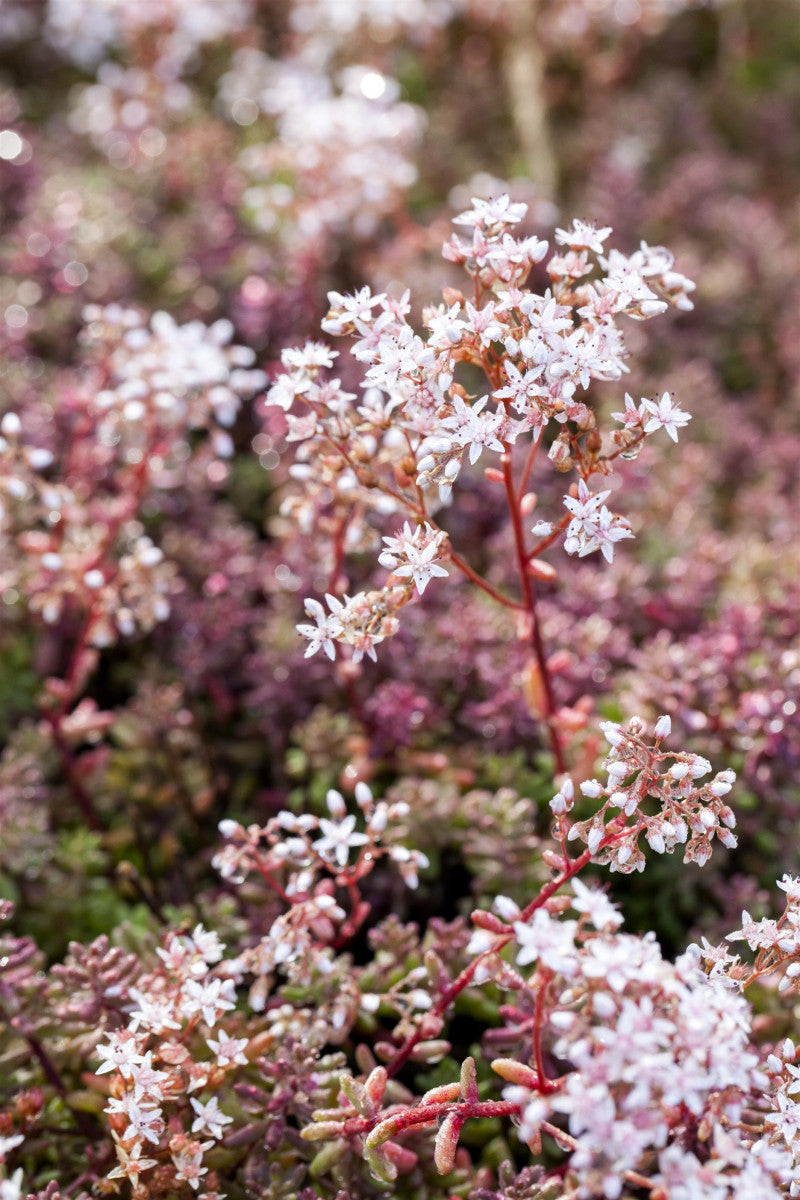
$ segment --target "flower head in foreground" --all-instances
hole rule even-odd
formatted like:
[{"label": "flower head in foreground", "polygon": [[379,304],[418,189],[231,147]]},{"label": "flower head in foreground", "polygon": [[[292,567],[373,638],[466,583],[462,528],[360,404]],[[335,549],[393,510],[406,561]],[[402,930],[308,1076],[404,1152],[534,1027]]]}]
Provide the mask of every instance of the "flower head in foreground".
[{"label": "flower head in foreground", "polygon": [[643,399],[641,406],[647,413],[651,414],[643,426],[645,433],[650,433],[663,428],[674,442],[678,441],[678,429],[688,424],[691,416],[674,403],[669,393],[665,392],[658,401]]},{"label": "flower head in foreground", "polygon": [[315,621],[316,625],[302,624],[297,625],[297,631],[310,642],[304,655],[309,658],[321,648],[331,661],[335,659],[334,642],[342,632],[343,628],[338,616],[342,608],[342,603],[332,596],[325,595],[331,612],[326,613],[321,603],[313,598],[306,598],[305,603],[306,614]]},{"label": "flower head in foreground", "polygon": [[583,479],[579,481],[577,498],[564,496],[564,505],[572,515],[567,531],[564,547],[567,552],[582,557],[599,549],[609,563],[613,560],[614,546],[617,541],[634,536],[630,527],[624,519],[611,513],[603,502],[610,494],[610,489],[592,495]]}]

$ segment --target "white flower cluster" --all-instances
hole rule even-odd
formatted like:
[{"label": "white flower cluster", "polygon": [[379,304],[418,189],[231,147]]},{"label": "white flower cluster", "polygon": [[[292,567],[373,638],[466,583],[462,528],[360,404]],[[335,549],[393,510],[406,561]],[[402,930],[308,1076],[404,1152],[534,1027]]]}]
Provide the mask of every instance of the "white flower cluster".
[{"label": "white flower cluster", "polygon": [[[766,986],[794,998],[800,990],[800,877],[784,874],[777,885],[785,894],[784,910],[779,918],[754,919],[746,909],[741,915],[741,927],[728,934],[725,943],[714,947],[704,938],[696,951],[703,964],[710,982],[719,989],[740,993],[757,980],[762,980]],[[791,1038],[786,1038],[770,1049],[764,1064],[766,1079],[761,1091],[761,1111],[766,1103],[769,1110],[762,1118],[767,1132],[770,1151],[776,1156],[785,1155],[788,1162],[785,1172],[791,1197],[800,1194],[800,1078],[799,1052]],[[754,961],[748,964],[730,950],[728,942],[745,942],[754,955]]]},{"label": "white flower cluster", "polygon": [[[265,826],[252,825],[245,828],[233,820],[221,821],[220,831],[227,842],[212,863],[225,879],[240,883],[254,871],[281,881],[280,892],[295,903],[330,893],[319,886],[320,880],[330,877],[357,880],[371,871],[377,858],[387,856],[397,865],[408,887],[417,887],[418,871],[428,865],[426,855],[395,844],[383,845],[386,828],[409,812],[405,802],[375,801],[366,783],[358,783],[355,790],[355,798],[365,822],[363,831],[358,829],[356,815],[346,813],[345,801],[338,791],[330,790],[326,796],[330,818],[282,811]],[[326,901],[321,907],[333,911]],[[352,851],[357,851],[356,860],[352,860]]]},{"label": "white flower cluster", "polygon": [[52,464],[53,456],[49,449],[26,445],[21,437],[22,425],[19,416],[14,412],[6,412],[0,421],[0,530],[8,524],[14,511],[37,492],[42,483],[38,474]]},{"label": "white flower cluster", "polygon": [[564,496],[564,503],[571,516],[564,542],[564,548],[569,553],[583,556],[599,549],[609,563],[613,558],[614,544],[621,539],[634,537],[630,527],[623,518],[613,515],[603,502],[611,494],[609,489],[592,496],[584,481],[580,480],[578,486],[578,497]]},{"label": "white flower cluster", "polygon": [[[515,990],[515,1011],[525,1011],[523,997],[529,996],[530,1011],[542,1011],[541,1032],[551,1058],[559,1062],[559,1078],[545,1081],[526,1063],[509,1058],[497,1059],[492,1067],[511,1084],[503,1092],[504,1099],[519,1106],[519,1133],[538,1155],[543,1134],[556,1136],[565,1117],[569,1134],[569,1153],[564,1181],[583,1195],[618,1200],[627,1182],[636,1187],[645,1169],[653,1187],[684,1200],[750,1200],[778,1200],[795,1173],[791,1155],[758,1127],[746,1128],[754,1097],[763,1094],[764,1075],[751,1039],[751,1012],[745,999],[705,974],[698,949],[692,947],[673,964],[664,960],[654,936],[638,937],[620,933],[621,915],[603,893],[572,879],[569,904],[578,917],[564,918],[567,897],[539,906],[526,918],[509,898],[498,897],[494,909],[514,934],[517,966],[536,965],[529,979],[512,977],[508,964],[495,953],[510,940],[501,930],[477,929],[468,950],[481,956],[480,975]],[[788,1121],[792,1140],[800,1126],[800,1106],[785,1099],[769,1122],[779,1127]],[[717,1131],[698,1157],[693,1151],[692,1133],[702,1126]],[[775,1061],[774,1074],[787,1073],[786,1063]],[[795,1087],[797,1071],[791,1066],[786,1079]]]},{"label": "white flower cluster", "polygon": [[382,566],[389,568],[395,577],[408,577],[412,580],[419,593],[423,593],[430,579],[436,577],[447,577],[448,573],[439,561],[447,535],[441,530],[433,530],[427,523],[412,530],[407,522],[396,536],[383,538],[386,548],[379,556],[378,560]]},{"label": "white flower cluster", "polygon": [[[236,1039],[217,1025],[235,1006],[235,982],[221,962],[225,948],[215,934],[198,925],[190,935],[169,934],[164,948],[159,951],[162,968],[140,978],[129,994],[134,1003],[125,1028],[109,1034],[95,1049],[102,1062],[97,1074],[114,1073],[115,1085],[105,1111],[109,1116],[118,1162],[108,1175],[109,1180],[127,1179],[136,1187],[142,1174],[166,1162],[172,1166],[174,1180],[197,1191],[209,1169],[204,1163],[205,1152],[221,1139],[232,1118],[221,1109],[219,1101],[227,1073],[236,1066],[246,1064],[247,1039]],[[186,1045],[190,1032],[202,1029],[205,1052],[201,1058]],[[205,1101],[191,1092],[206,1093]]]},{"label": "white flower cluster", "polygon": [[791,1156],[793,1168],[791,1195],[800,1194],[800,1103],[797,1099],[800,1089],[800,1067],[798,1063],[798,1049],[790,1038],[786,1038],[767,1058],[766,1067],[772,1087],[770,1102],[772,1111],[765,1117],[765,1122],[770,1128],[772,1142],[787,1150]]},{"label": "white flower cluster", "polygon": [[645,435],[663,428],[675,443],[678,439],[678,430],[688,424],[691,415],[683,411],[673,400],[669,393],[664,392],[659,400],[642,399],[638,408],[630,395],[625,393],[625,411],[612,414],[615,419],[622,422],[627,430],[637,431],[641,429]]},{"label": "white flower cluster", "polygon": [[[711,773],[711,764],[699,755],[686,752],[668,752],[661,749],[661,740],[670,734],[670,718],[664,715],[656,724],[654,746],[644,740],[645,724],[636,716],[624,727],[609,721],[601,726],[612,749],[602,765],[608,776],[605,784],[595,779],[583,781],[579,790],[585,798],[602,805],[592,817],[574,824],[568,818],[576,799],[574,784],[568,779],[550,803],[559,839],[584,841],[595,862],[609,865],[611,870],[625,873],[644,870],[645,856],[638,843],[641,835],[656,854],[670,853],[679,845],[684,847],[684,861],[703,865],[710,857],[714,837],[728,848],[736,847],[735,816],[724,799],[732,787],[736,776],[729,768],[718,773],[707,783],[696,782]],[[655,813],[648,812],[646,802],[658,805]]]},{"label": "white flower cluster", "polygon": [[192,106],[192,92],[183,82],[140,67],[123,67],[119,63],[108,61],[99,66],[96,82],[75,89],[68,118],[70,126],[75,132],[88,137],[96,148],[104,154],[114,166],[123,168],[158,158],[167,150],[167,133],[172,125],[186,117]]},{"label": "white flower cluster", "polygon": [[[559,430],[548,453],[558,471],[578,470],[579,479],[564,500],[568,513],[557,525],[539,520],[533,531],[581,556],[598,550],[611,562],[617,541],[633,536],[629,524],[605,505],[611,489],[592,494],[587,483],[593,474],[609,475],[618,453],[634,454],[645,436],[663,427],[673,439],[690,418],[667,395],[638,409],[627,400],[618,450],[602,454],[602,439],[587,392],[593,380],[619,380],[628,367],[619,317],[650,318],[673,306],[689,308],[692,284],[676,272],[670,253],[644,244],[631,256],[603,249],[611,231],[579,221],[556,231],[557,253],[544,265],[551,285],[539,294],[525,286],[533,267],[545,259],[548,243],[534,236],[516,236],[527,207],[505,196],[478,200],[454,219],[469,235],[452,234],[443,256],[463,266],[475,283],[471,300],[449,287],[442,306],[423,310],[424,337],[409,324],[409,295],[393,298],[363,288],[351,295],[329,293],[331,307],[321,326],[330,335],[352,337],[351,354],[365,368],[361,401],[327,373],[337,353],[317,342],[282,352],[283,369],[266,400],[284,411],[296,459],[289,472],[294,484],[280,510],[307,531],[335,520],[345,532],[343,549],[369,549],[377,542],[369,522],[411,512],[415,522],[384,541],[379,560],[423,591],[430,577],[443,575],[444,537],[431,515],[449,500],[462,468],[492,454],[509,464],[514,444],[539,440],[548,424]],[[321,647],[332,657],[336,641],[352,642],[344,616],[354,602],[328,597],[329,614],[317,600],[306,604],[318,627],[302,626],[312,654]],[[462,362],[481,369],[490,389],[472,398],[454,378]]]},{"label": "white flower cluster", "polygon": [[[233,451],[229,435],[223,431],[234,424],[242,399],[258,392],[266,384],[265,372],[252,368],[254,353],[250,348],[230,344],[234,326],[224,319],[206,327],[199,319],[179,326],[167,312],[156,312],[149,321],[140,311],[112,305],[106,307],[90,306],[84,310],[85,328],[81,339],[102,361],[107,384],[91,396],[90,405],[98,420],[98,438],[108,446],[122,441],[128,461],[139,462],[157,431],[176,435],[188,429],[208,429],[215,453],[225,458]],[[169,447],[160,447],[162,455]]]},{"label": "white flower cluster", "polygon": [[[782,968],[778,987],[781,992],[800,991],[800,878],[785,874],[777,885],[785,894],[785,905],[783,913],[779,920],[768,918],[756,920],[745,909],[741,916],[741,927],[727,935],[727,941],[745,940],[750,949],[757,952],[756,970],[759,975]],[[727,961],[723,961],[718,953],[710,956],[719,968],[725,969],[739,962],[737,957],[726,956]]]},{"label": "white flower cluster", "polygon": [[[140,311],[113,306],[86,308],[82,340],[89,350],[78,391],[82,404],[79,416],[69,395],[64,404],[70,434],[60,443],[58,463],[48,448],[26,445],[18,415],[7,412],[0,424],[0,524],[8,534],[3,547],[3,577],[49,625],[56,624],[68,613],[86,620],[85,641],[96,647],[107,647],[119,637],[148,631],[169,616],[175,569],[146,535],[138,518],[140,506],[151,487],[175,487],[184,479],[188,466],[206,456],[227,456],[233,449],[228,427],[233,424],[242,398],[253,394],[267,382],[263,372],[252,369],[253,351],[230,343],[234,327],[225,320],[208,327],[197,320],[181,326],[165,313],[156,313],[148,323]],[[210,436],[195,449],[188,442],[189,430],[205,429]]]},{"label": "white flower cluster", "polygon": [[[409,812],[406,803],[375,801],[367,785],[359,782],[355,790],[356,802],[365,822],[360,829],[355,814],[348,814],[343,796],[335,789],[327,793],[328,818],[282,811],[265,826],[252,825],[245,828],[230,819],[219,824],[225,843],[212,862],[224,878],[239,883],[252,873],[259,874],[287,907],[272,922],[269,932],[254,945],[244,950],[230,967],[240,976],[252,977],[249,999],[252,1008],[262,1012],[277,972],[286,975],[293,984],[308,986],[317,978],[329,974],[333,968],[333,949],[342,931],[356,928],[365,915],[359,903],[348,915],[332,894],[331,880],[348,888],[351,898],[380,857],[387,857],[396,864],[407,886],[416,888],[419,870],[429,866],[426,855],[399,844],[384,844],[385,831]],[[327,1039],[332,1029],[350,1027],[361,1001],[357,986],[340,990],[327,1017]]]},{"label": "white flower cluster", "polygon": [[[654,938],[641,938],[605,930],[591,935],[576,922],[557,921],[538,910],[537,929],[515,926],[522,947],[516,960],[522,965],[535,961],[555,974],[548,1032],[554,1057],[570,1066],[552,1092],[544,1096],[517,1084],[505,1089],[503,1097],[523,1103],[519,1133],[530,1143],[540,1136],[543,1122],[565,1117],[574,1145],[567,1170],[583,1194],[615,1200],[623,1194],[627,1172],[636,1172],[655,1153],[657,1169],[649,1172],[654,1187],[695,1182],[697,1190],[668,1190],[670,1196],[744,1200],[752,1196],[778,1198],[790,1164],[787,1154],[775,1154],[766,1142],[736,1134],[735,1127],[761,1083],[758,1057],[750,1044],[750,1011],[745,999],[710,983],[690,951],[673,965],[663,960]],[[683,1147],[684,1134],[703,1123],[732,1132],[715,1138],[701,1158]]]},{"label": "white flower cluster", "polygon": [[139,526],[132,522],[121,527],[116,538],[124,550],[117,561],[104,560],[105,541],[103,528],[74,522],[66,525],[58,549],[47,548],[53,543],[44,535],[30,534],[19,539],[22,547],[27,551],[20,576],[32,611],[40,613],[46,624],[56,624],[71,605],[88,614],[87,642],[98,648],[110,646],[120,634],[125,637],[147,632],[170,616],[170,593],[173,587],[175,567],[164,560],[163,552],[148,538],[137,533]]},{"label": "white flower cluster", "polygon": [[45,30],[49,40],[59,51],[84,68],[94,67],[110,51],[120,48],[125,49],[143,33],[158,29],[161,35],[155,39],[162,71],[169,70],[177,74],[203,44],[227,38],[246,27],[253,19],[253,0],[145,0],[53,0],[49,0]]},{"label": "white flower cluster", "polygon": [[269,117],[275,136],[248,146],[238,160],[250,182],[244,196],[245,208],[257,228],[267,233],[278,232],[307,251],[311,245],[323,244],[326,234],[346,231],[349,237],[368,238],[374,234],[381,219],[394,210],[416,177],[413,155],[425,125],[422,109],[397,99],[399,89],[394,80],[368,67],[350,66],[341,76],[341,88],[337,91],[326,74],[311,67],[309,59],[272,59],[254,48],[238,51],[231,70],[220,82],[220,103],[234,120],[252,124],[260,114]]},{"label": "white flower cluster", "polygon": [[[316,624],[298,624],[297,630],[309,643],[304,657],[312,656],[321,648],[331,660],[335,659],[335,643],[339,642],[353,646],[352,661],[359,664],[365,654],[374,661],[377,657],[375,647],[386,638],[395,634],[399,626],[396,610],[409,599],[408,590],[403,588],[386,588],[366,593],[359,593],[351,597],[345,595],[342,601],[327,593],[325,597],[330,611],[326,613],[322,605],[313,598],[306,598],[305,605],[307,614]],[[435,564],[424,563],[416,565],[417,576],[426,582],[432,574],[443,573],[433,569]]]},{"label": "white flower cluster", "polygon": [[[101,524],[69,485],[50,482],[40,474],[53,464],[53,454],[45,448],[27,446],[21,438],[21,423],[15,413],[7,413],[0,424],[0,497],[6,495],[5,503],[0,502],[0,523],[17,537],[6,542],[3,564],[5,583],[25,596],[30,607],[46,624],[55,625],[69,609],[87,615],[87,643],[96,647],[107,647],[119,637],[148,631],[169,617],[174,570],[151,540],[142,534],[140,524],[114,512],[114,502],[107,500],[108,525]],[[117,548],[114,556],[109,554],[112,544]]]}]

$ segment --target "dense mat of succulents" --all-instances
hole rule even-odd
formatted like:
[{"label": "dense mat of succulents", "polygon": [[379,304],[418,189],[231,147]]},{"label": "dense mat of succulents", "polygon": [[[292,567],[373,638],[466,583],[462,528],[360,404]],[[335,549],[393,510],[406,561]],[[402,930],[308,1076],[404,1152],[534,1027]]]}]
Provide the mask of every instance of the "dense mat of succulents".
[{"label": "dense mat of succulents", "polygon": [[0,0],[0,1200],[190,1200],[775,1200],[800,1192],[800,610],[798,457],[800,453],[800,7],[786,0]]}]

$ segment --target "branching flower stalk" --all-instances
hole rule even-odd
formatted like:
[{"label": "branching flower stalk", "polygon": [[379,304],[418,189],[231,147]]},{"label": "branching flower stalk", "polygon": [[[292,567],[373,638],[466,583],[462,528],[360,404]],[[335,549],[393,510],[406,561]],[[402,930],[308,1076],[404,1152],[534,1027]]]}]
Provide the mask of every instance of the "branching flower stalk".
[{"label": "branching flower stalk", "polygon": [[[295,988],[332,971],[335,952],[351,941],[370,911],[358,887],[384,855],[396,864],[407,886],[416,886],[418,869],[429,865],[424,855],[401,845],[382,845],[383,831],[404,814],[403,806],[374,800],[368,786],[360,784],[355,799],[364,818],[363,832],[338,791],[328,792],[329,819],[282,811],[264,827],[225,820],[220,824],[225,843],[214,861],[224,878],[238,884],[258,873],[281,904],[264,938],[229,959],[217,935],[199,925],[188,935],[169,934],[158,954],[161,964],[149,975],[142,975],[128,991],[127,1024],[95,1048],[102,1063],[96,1075],[110,1075],[111,1098],[104,1111],[109,1114],[117,1161],[107,1179],[129,1179],[138,1190],[140,1177],[158,1166],[174,1188],[184,1182],[194,1189],[210,1173],[205,1153],[222,1139],[233,1118],[219,1105],[225,1076],[255,1057],[273,1036],[265,1030],[254,1037],[236,1037],[220,1023],[235,1017],[236,986],[249,979],[249,1008],[263,1014],[276,976],[285,976]],[[334,1024],[344,1025],[353,1000],[347,989],[334,1001]],[[348,894],[350,912],[337,903],[335,887]]]},{"label": "branching flower stalk", "polygon": [[[553,582],[558,571],[542,556],[561,542],[567,553],[583,556],[598,550],[611,562],[616,542],[634,536],[626,520],[605,506],[611,489],[593,493],[588,485],[594,476],[608,477],[618,456],[636,457],[646,436],[664,427],[673,439],[690,418],[665,393],[659,401],[625,399],[625,412],[613,414],[620,426],[603,435],[589,392],[593,380],[619,380],[628,367],[619,317],[641,320],[660,315],[671,305],[688,310],[693,284],[675,270],[667,250],[645,245],[631,257],[603,246],[611,231],[576,221],[571,229],[556,230],[557,253],[545,264],[549,288],[538,294],[526,282],[548,251],[545,240],[514,235],[527,209],[504,196],[492,201],[478,201],[455,220],[470,231],[467,239],[454,234],[444,248],[444,258],[463,267],[472,280],[471,298],[451,287],[444,290],[444,304],[424,311],[424,338],[408,324],[409,295],[396,299],[364,289],[349,297],[334,292],[322,328],[331,335],[353,337],[352,356],[365,367],[362,400],[326,374],[338,353],[317,342],[283,352],[283,370],[267,399],[286,413],[286,442],[295,444],[294,486],[281,507],[303,530],[332,525],[337,531],[331,581],[341,574],[345,551],[379,549],[378,532],[393,517],[407,517],[403,527],[384,539],[377,560],[393,572],[383,587],[339,599],[335,594],[305,601],[312,624],[298,626],[311,655],[321,649],[334,659],[336,643],[351,645],[353,661],[376,656],[376,645],[398,631],[400,610],[450,564],[516,616],[519,635],[529,652],[523,675],[530,704],[545,726],[557,774],[567,773],[566,741],[587,719],[582,708],[558,709],[537,609],[536,581]],[[497,456],[484,474],[503,488],[513,540],[520,598],[509,597],[452,545],[445,527],[460,472],[484,456]],[[539,498],[528,487],[538,452],[549,442],[548,457],[558,472],[576,474],[555,520],[527,524]],[[465,369],[483,379],[484,395],[471,394],[455,375]]]},{"label": "branching flower stalk", "polygon": [[[287,440],[298,444],[292,490],[281,509],[307,530],[338,518],[353,550],[378,549],[378,562],[392,572],[382,589],[306,600],[308,651],[336,658],[338,645],[350,645],[356,664],[397,631],[400,610],[450,564],[517,614],[520,637],[529,646],[528,691],[547,730],[560,787],[551,801],[553,842],[541,854],[553,877],[524,908],[499,895],[491,911],[475,910],[467,964],[449,978],[435,959],[426,963],[430,985],[417,1013],[403,1011],[391,1037],[373,1042],[362,1079],[342,1075],[336,1106],[319,1109],[303,1137],[328,1143],[318,1156],[320,1167],[353,1151],[385,1183],[414,1168],[418,1157],[403,1135],[435,1132],[434,1163],[447,1176],[456,1164],[461,1127],[473,1117],[509,1116],[535,1156],[548,1135],[568,1158],[560,1173],[577,1196],[620,1197],[625,1185],[668,1196],[671,1178],[704,1178],[706,1160],[688,1150],[706,1127],[725,1129],[728,1142],[715,1144],[712,1171],[725,1196],[742,1195],[740,1163],[749,1155],[748,1185],[768,1195],[789,1168],[786,1152],[746,1120],[750,1105],[763,1103],[757,1057],[748,1044],[742,995],[707,975],[699,947],[667,965],[652,942],[619,933],[621,918],[606,896],[577,879],[590,863],[626,873],[645,869],[645,850],[662,855],[682,846],[684,862],[706,863],[715,838],[733,848],[734,814],[725,800],[735,777],[728,769],[702,784],[712,765],[696,754],[669,752],[670,718],[660,717],[651,740],[641,719],[602,727],[611,749],[603,764],[607,780],[570,778],[561,738],[587,721],[585,711],[557,711],[536,606],[535,580],[554,580],[557,571],[541,556],[556,544],[579,558],[599,550],[610,563],[617,543],[634,535],[626,519],[606,506],[612,489],[593,490],[593,477],[609,478],[617,458],[637,456],[647,436],[663,428],[674,442],[690,418],[667,394],[637,402],[627,394],[616,428],[604,436],[588,392],[593,380],[618,380],[625,370],[625,348],[616,318],[648,319],[669,307],[690,308],[691,283],[675,271],[668,251],[644,245],[631,257],[603,248],[610,232],[579,222],[555,233],[560,250],[546,265],[550,288],[537,294],[524,285],[548,249],[545,242],[512,234],[525,212],[506,197],[475,204],[457,218],[472,234],[446,243],[445,257],[465,268],[473,283],[471,299],[449,287],[441,307],[424,312],[425,339],[408,325],[409,297],[332,294],[325,332],[356,337],[352,353],[365,367],[363,403],[326,374],[335,353],[317,342],[283,353],[284,369],[268,398],[286,414]],[[462,469],[485,454],[500,456],[484,473],[503,488],[511,528],[521,600],[508,598],[451,546],[443,519]],[[445,1021],[460,995],[489,982],[515,998],[500,1009],[506,1023],[484,1039],[507,1049],[491,1066],[506,1086],[498,1100],[479,1094],[473,1058],[464,1060],[460,1082],[437,1087],[417,1099],[401,1097],[394,1088],[408,1063],[438,1063],[450,1050]],[[528,490],[537,454],[544,445],[557,472],[576,474],[554,519],[525,526],[539,499]],[[455,375],[464,365],[481,373],[489,390],[472,395]],[[369,1012],[397,1008],[391,992],[364,998]],[[378,545],[377,533],[388,518],[402,514],[407,522]],[[726,1029],[726,1057],[708,1057],[707,1041]],[[593,812],[581,820],[571,816],[578,796]],[[342,568],[344,542],[338,541],[334,567]]]},{"label": "branching flower stalk", "polygon": [[[455,979],[443,986],[398,1048],[385,1043],[374,1046],[386,1065],[376,1066],[361,1090],[344,1087],[352,1109],[320,1111],[305,1136],[312,1140],[333,1135],[359,1145],[377,1177],[390,1180],[403,1160],[394,1138],[407,1131],[438,1128],[435,1158],[443,1175],[452,1170],[460,1129],[466,1120],[486,1116],[514,1117],[525,1127],[537,1095],[541,1104],[540,1121],[527,1140],[540,1147],[542,1133],[549,1133],[562,1148],[569,1139],[543,1115],[556,1110],[570,1078],[569,1072],[553,1078],[547,1066],[554,1007],[558,1008],[558,988],[576,977],[579,967],[573,958],[583,919],[600,931],[616,931],[621,919],[606,897],[575,880],[590,863],[602,863],[625,873],[645,868],[641,839],[657,854],[684,846],[684,861],[706,862],[715,837],[732,848],[734,817],[724,798],[732,787],[733,773],[725,770],[704,785],[696,782],[710,772],[710,764],[695,754],[671,754],[662,744],[670,731],[669,718],[660,719],[651,745],[641,722],[635,718],[626,729],[609,722],[604,731],[612,747],[604,763],[609,782],[584,781],[579,790],[597,806],[594,817],[577,823],[570,818],[576,791],[568,779],[550,803],[555,820],[553,835],[562,851],[543,851],[554,876],[522,910],[505,897],[498,897],[494,912],[477,910],[471,916],[476,930],[468,947],[474,957]],[[491,979],[500,987],[529,993],[534,1000],[528,1027],[531,1064],[507,1057],[494,1060],[493,1070],[512,1085],[501,1101],[479,1101],[474,1082],[475,1062],[466,1059],[461,1083],[435,1089],[416,1104],[382,1107],[378,1102],[388,1081],[410,1061],[435,1061],[447,1052],[448,1044],[437,1042],[447,1013],[463,991]],[[516,964],[537,963],[534,975],[526,981],[501,954],[516,945]],[[580,921],[558,922],[570,905],[584,915]],[[572,858],[567,847],[573,840],[586,842],[585,850]],[[638,1177],[632,1166],[622,1171],[626,1178]],[[563,895],[564,886],[573,884],[573,898]]]}]

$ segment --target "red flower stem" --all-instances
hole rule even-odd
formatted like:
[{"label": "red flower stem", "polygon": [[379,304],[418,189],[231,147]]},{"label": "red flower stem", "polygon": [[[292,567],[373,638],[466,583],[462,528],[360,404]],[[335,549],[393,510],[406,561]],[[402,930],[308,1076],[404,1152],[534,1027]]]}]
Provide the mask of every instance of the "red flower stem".
[{"label": "red flower stem", "polygon": [[370,913],[370,909],[366,907],[362,908],[361,895],[358,885],[358,863],[355,869],[349,874],[343,884],[347,889],[351,907],[350,912],[340,927],[338,934],[332,943],[333,948],[338,950],[344,947],[357,933]]},{"label": "red flower stem", "polygon": [[505,607],[518,611],[525,611],[524,607],[501,593],[470,567],[468,563],[450,547],[449,556],[454,565],[473,583]]},{"label": "red flower stem", "polygon": [[53,743],[57,751],[73,796],[88,826],[95,832],[101,832],[105,827],[96,809],[93,800],[80,777],[79,768],[71,748],[64,737],[61,727],[62,714],[45,713],[45,718],[52,731]]},{"label": "red flower stem", "polygon": [[646,435],[641,430],[627,446],[621,446],[616,450],[609,454],[604,456],[600,461],[607,463],[612,461],[621,455],[633,449],[643,441]]},{"label": "red flower stem", "polygon": [[[560,874],[543,888],[520,914],[520,921],[527,922],[536,910],[544,906],[551,897],[567,882],[580,872],[600,850],[611,844],[631,831],[627,824],[618,824],[620,818],[615,818],[608,827],[611,832],[603,838],[594,854],[587,848],[576,859],[571,859]],[[436,1017],[442,1017],[449,1006],[470,984],[479,965],[488,954],[496,954],[506,946],[514,937],[513,931],[509,931],[506,935],[499,937],[491,949],[476,957],[442,992],[430,1011]],[[410,1035],[386,1065],[386,1071],[390,1076],[396,1073],[408,1060],[416,1047],[423,1039],[423,1027],[419,1027]]]},{"label": "red flower stem", "polygon": [[539,429],[539,436],[534,438],[529,449],[519,486],[519,492],[521,496],[526,492],[535,459],[542,440],[543,430]]},{"label": "red flower stem", "polygon": [[422,1104],[403,1110],[380,1113],[373,1117],[352,1117],[346,1123],[342,1132],[347,1137],[367,1134],[387,1120],[392,1120],[392,1137],[416,1126],[435,1124],[441,1118],[453,1112],[457,1113],[462,1123],[469,1119],[515,1116],[520,1115],[521,1103],[506,1101],[457,1101]]},{"label": "red flower stem", "polygon": [[[395,1115],[392,1119],[396,1124],[396,1131],[401,1132],[417,1124],[426,1123],[454,1112],[463,1120],[519,1115],[522,1107],[518,1102],[504,1101],[456,1101],[449,1103],[437,1103],[417,1106]],[[380,1124],[380,1119],[373,1123]]]},{"label": "red flower stem", "polygon": [[544,1023],[544,1000],[546,991],[552,976],[552,971],[543,969],[540,978],[536,998],[533,1027],[533,1050],[537,1076],[537,1086],[540,1093],[545,1094],[553,1090],[553,1086],[547,1076],[544,1064],[542,1042],[542,1038]]},{"label": "red flower stem", "polygon": [[545,719],[557,775],[565,774],[567,769],[559,735],[554,722],[555,704],[547,661],[536,611],[536,595],[534,583],[527,569],[528,557],[519,503],[514,486],[510,450],[507,446],[501,459],[508,503],[514,537],[524,605],[530,619],[530,642],[542,682],[545,701]]},{"label": "red flower stem", "polygon": [[274,878],[266,867],[256,858],[256,868],[264,880],[280,899],[291,908],[293,902],[282,887]]},{"label": "red flower stem", "polygon": [[83,664],[83,658],[87,648],[89,634],[95,618],[93,604],[89,610],[71,653],[63,681],[64,689],[61,701],[55,715],[59,723],[68,713],[77,697],[80,686],[80,671]]},{"label": "red flower stem", "polygon": [[349,516],[345,516],[341,520],[337,528],[334,540],[334,561],[329,580],[329,591],[334,592],[341,572],[344,556],[344,547],[348,525],[350,520]]}]

